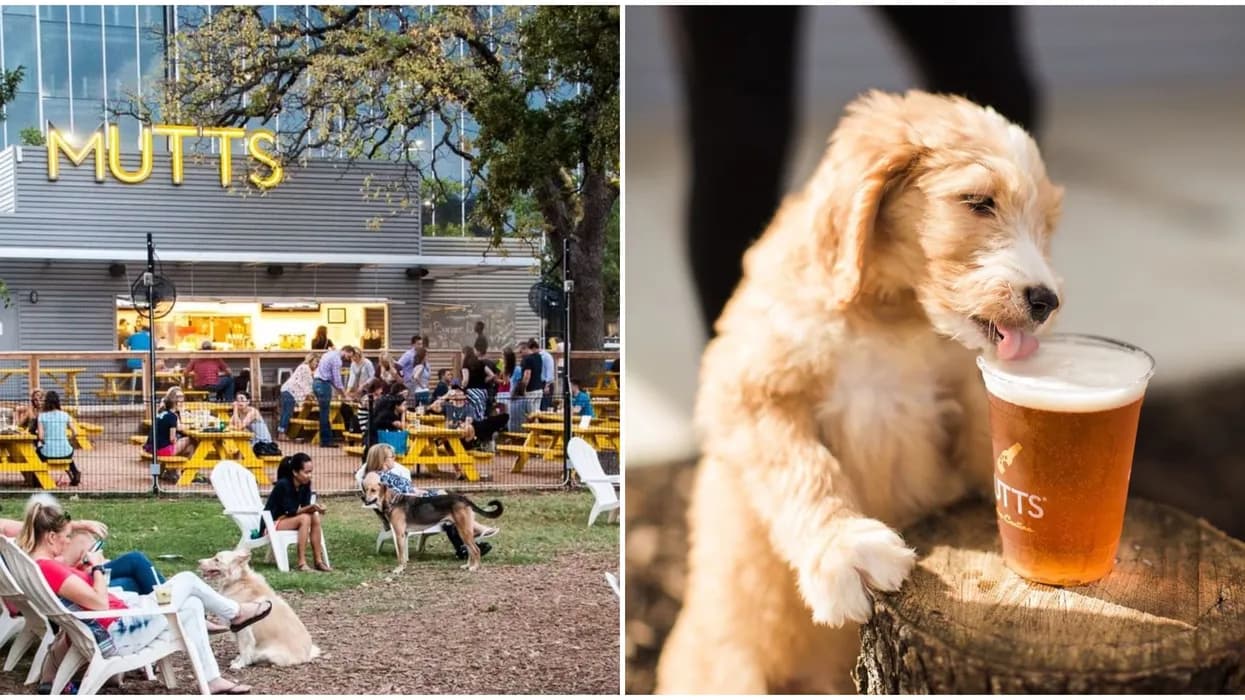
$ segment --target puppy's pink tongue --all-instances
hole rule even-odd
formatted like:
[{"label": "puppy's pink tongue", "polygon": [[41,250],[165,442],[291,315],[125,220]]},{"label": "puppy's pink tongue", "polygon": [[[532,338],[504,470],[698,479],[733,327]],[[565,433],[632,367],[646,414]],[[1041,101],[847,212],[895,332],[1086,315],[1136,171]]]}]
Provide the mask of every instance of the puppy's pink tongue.
[{"label": "puppy's pink tongue", "polygon": [[1039,343],[1036,337],[1021,329],[1014,329],[1001,326],[996,327],[1002,337],[997,346],[998,357],[1003,360],[1017,360],[1026,358],[1037,350]]}]

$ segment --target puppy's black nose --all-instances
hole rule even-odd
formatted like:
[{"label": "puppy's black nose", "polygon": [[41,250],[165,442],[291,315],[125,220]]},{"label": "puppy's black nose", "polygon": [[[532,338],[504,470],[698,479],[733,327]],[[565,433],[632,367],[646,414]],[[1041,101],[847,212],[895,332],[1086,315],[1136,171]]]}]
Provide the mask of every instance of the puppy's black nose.
[{"label": "puppy's black nose", "polygon": [[1056,294],[1046,286],[1040,286],[1030,287],[1025,290],[1025,296],[1030,308],[1030,316],[1038,323],[1044,322],[1059,305],[1059,300]]}]

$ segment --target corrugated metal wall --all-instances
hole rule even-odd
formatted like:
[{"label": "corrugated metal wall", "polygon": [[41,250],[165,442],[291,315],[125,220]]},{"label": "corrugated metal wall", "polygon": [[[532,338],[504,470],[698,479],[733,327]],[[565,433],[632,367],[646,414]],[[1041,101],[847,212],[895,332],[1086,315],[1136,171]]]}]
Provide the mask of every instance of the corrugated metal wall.
[{"label": "corrugated metal wall", "polygon": [[[150,179],[138,184],[120,184],[106,171],[104,183],[96,183],[91,159],[76,168],[62,155],[58,181],[48,181],[46,149],[26,147],[16,168],[17,204],[15,215],[0,218],[0,245],[41,245],[101,248],[142,247],[144,233],[151,230],[163,247],[179,250],[266,251],[332,252],[350,249],[371,253],[417,254],[420,227],[417,207],[402,211],[399,198],[364,198],[368,175],[372,184],[398,177],[402,167],[391,163],[371,163],[351,169],[335,161],[313,161],[306,167],[287,167],[285,182],[264,194],[232,192],[220,187],[217,156],[186,156],[184,184],[171,184],[171,158],[158,147]],[[122,156],[124,169],[137,170],[137,153]],[[234,158],[234,175],[245,177],[247,160]],[[368,228],[374,217],[385,218],[379,229]]]},{"label": "corrugated metal wall", "polygon": [[[468,303],[484,305],[514,304],[514,333],[513,337],[495,336],[486,328],[492,348],[496,351],[518,339],[541,336],[541,320],[531,309],[527,301],[529,288],[539,281],[539,270],[533,269],[490,273],[486,275],[471,275],[425,282],[421,302],[428,307]],[[421,253],[425,255],[455,255],[484,254],[488,247],[486,239],[423,237]],[[538,256],[538,250],[518,240],[507,244],[505,252],[515,256]]]},{"label": "corrugated metal wall", "polygon": [[[487,255],[488,242],[475,239],[430,239],[421,246],[418,212],[404,214],[383,200],[363,201],[366,174],[394,177],[401,168],[392,164],[376,164],[346,172],[342,165],[323,162],[289,172],[287,181],[267,194],[244,196],[220,189],[214,159],[196,163],[188,157],[184,185],[172,186],[168,156],[157,155],[151,180],[130,186],[110,179],[96,184],[90,162],[75,168],[62,157],[60,180],[47,181],[45,149],[25,148],[22,162],[14,164],[15,149],[0,152],[0,208],[3,212],[6,161],[15,175],[6,179],[16,185],[16,214],[0,214],[0,277],[12,288],[21,319],[21,348],[32,350],[113,350],[116,296],[125,294],[142,267],[130,262],[125,278],[110,277],[107,262],[3,260],[3,245],[142,250],[147,230],[154,233],[157,250],[341,252],[447,255]],[[162,272],[174,281],[182,297],[316,298],[386,298],[397,301],[389,306],[389,344],[402,349],[410,335],[423,329],[422,298],[437,304],[514,304],[516,336],[539,335],[540,321],[527,305],[528,288],[538,280],[539,270],[520,270],[417,281],[406,279],[404,267],[341,265],[302,266],[286,264],[282,277],[268,277],[265,268],[226,263],[167,263]],[[512,255],[535,254],[531,247],[517,242],[506,249]],[[378,229],[369,230],[368,221],[375,216],[387,217]],[[38,304],[27,300],[31,289],[39,292]],[[136,168],[137,157],[131,155],[124,165]]]}]

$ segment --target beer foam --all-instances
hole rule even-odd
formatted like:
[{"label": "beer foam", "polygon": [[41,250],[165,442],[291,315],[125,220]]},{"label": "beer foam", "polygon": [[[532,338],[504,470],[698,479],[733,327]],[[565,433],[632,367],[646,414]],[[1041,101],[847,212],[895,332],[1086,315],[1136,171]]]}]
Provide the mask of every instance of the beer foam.
[{"label": "beer foam", "polygon": [[994,396],[1013,404],[1041,410],[1072,412],[1091,412],[1108,410],[1133,403],[1142,397],[1154,366],[1153,359],[1142,350],[1087,336],[1056,335],[1044,339],[1035,353],[1023,360],[1005,361],[983,355],[977,359],[987,388]]}]

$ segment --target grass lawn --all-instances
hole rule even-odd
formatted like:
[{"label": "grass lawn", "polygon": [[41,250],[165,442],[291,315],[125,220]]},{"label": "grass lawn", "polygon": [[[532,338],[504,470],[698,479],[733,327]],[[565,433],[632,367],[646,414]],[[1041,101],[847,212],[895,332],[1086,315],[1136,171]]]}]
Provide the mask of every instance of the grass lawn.
[{"label": "grass lawn", "polygon": [[[240,532],[215,498],[146,499],[142,498],[81,498],[74,496],[61,502],[74,519],[92,519],[104,522],[111,530],[103,552],[112,557],[134,549],[146,553],[166,577],[183,570],[197,570],[197,561],[236,545]],[[473,493],[469,497],[483,507],[492,497],[502,501],[506,511],[496,520],[480,518],[481,522],[499,526],[502,532],[490,540],[495,548],[485,559],[486,563],[525,564],[546,562],[561,554],[581,552],[619,552],[619,527],[601,516],[591,529],[585,524],[594,499],[587,492]],[[387,575],[397,562],[391,544],[379,555],[374,552],[379,520],[372,510],[363,508],[358,497],[323,497],[321,501],[326,507],[325,536],[333,572],[279,572],[274,563],[265,563],[267,548],[254,550],[252,565],[277,590],[319,593],[355,587],[365,581]],[[423,558],[415,559],[413,540],[409,568],[428,567],[450,568],[460,566],[446,537],[430,538]],[[295,548],[289,548],[291,566],[296,559]],[[174,559],[162,559],[159,555],[180,555]]]}]

